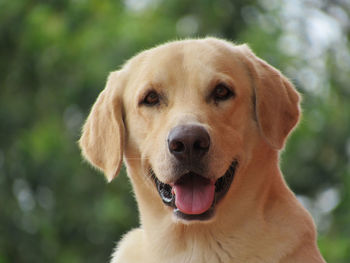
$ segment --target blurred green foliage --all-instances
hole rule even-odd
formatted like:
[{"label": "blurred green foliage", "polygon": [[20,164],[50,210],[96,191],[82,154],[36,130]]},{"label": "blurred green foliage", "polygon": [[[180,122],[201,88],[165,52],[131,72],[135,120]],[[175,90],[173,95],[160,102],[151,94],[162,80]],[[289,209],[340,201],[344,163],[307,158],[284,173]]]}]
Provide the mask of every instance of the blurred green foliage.
[{"label": "blurred green foliage", "polygon": [[350,4],[345,1],[315,0],[281,1],[277,0],[219,0],[215,1],[155,0],[84,0],[12,1],[0,0],[0,263],[29,262],[107,262],[115,244],[126,231],[138,224],[137,210],[125,171],[111,184],[107,184],[104,178],[82,161],[77,144],[82,123],[99,92],[103,89],[106,77],[110,71],[117,69],[124,61],[137,52],[168,40],[209,35],[227,38],[239,43],[248,42],[257,54],[282,71],[292,80],[303,95],[304,117],[298,129],[293,135],[282,157],[283,170],[287,181],[303,203],[313,213],[320,232],[319,245],[327,261],[337,263],[350,262],[350,79],[349,22]]}]

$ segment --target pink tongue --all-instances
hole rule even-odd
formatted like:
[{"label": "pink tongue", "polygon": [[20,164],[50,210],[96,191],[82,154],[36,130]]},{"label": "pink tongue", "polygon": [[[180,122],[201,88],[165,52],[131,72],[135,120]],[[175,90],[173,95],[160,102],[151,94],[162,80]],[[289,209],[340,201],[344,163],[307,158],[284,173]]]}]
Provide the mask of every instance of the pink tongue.
[{"label": "pink tongue", "polygon": [[210,180],[194,174],[189,174],[182,178],[173,186],[173,190],[175,193],[175,202],[176,206],[182,213],[189,214],[201,214],[207,211],[211,206],[214,200],[215,186]]}]

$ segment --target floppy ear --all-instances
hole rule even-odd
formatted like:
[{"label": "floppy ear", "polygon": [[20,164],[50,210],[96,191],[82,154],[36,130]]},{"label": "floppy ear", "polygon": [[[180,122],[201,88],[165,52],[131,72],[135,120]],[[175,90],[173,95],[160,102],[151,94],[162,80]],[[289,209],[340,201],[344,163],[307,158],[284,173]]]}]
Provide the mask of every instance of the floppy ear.
[{"label": "floppy ear", "polygon": [[109,182],[118,175],[122,163],[124,132],[124,126],[122,118],[122,104],[121,99],[117,85],[118,72],[113,72],[109,75],[105,89],[99,95],[83,127],[82,135],[79,142],[83,155],[90,163],[104,172]]},{"label": "floppy ear", "polygon": [[261,59],[254,55],[248,46],[244,45],[243,48],[247,63],[250,73],[253,78],[255,111],[256,116],[261,134],[271,147],[278,150],[283,148],[287,137],[299,120],[300,112],[300,97],[291,82],[276,69]]}]

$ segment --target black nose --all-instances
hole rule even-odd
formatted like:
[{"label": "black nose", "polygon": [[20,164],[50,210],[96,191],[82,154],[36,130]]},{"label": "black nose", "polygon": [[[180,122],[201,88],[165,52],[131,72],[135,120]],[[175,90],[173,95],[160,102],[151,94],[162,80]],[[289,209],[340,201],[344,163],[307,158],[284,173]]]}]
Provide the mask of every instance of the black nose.
[{"label": "black nose", "polygon": [[177,126],[170,131],[168,138],[168,146],[170,153],[176,157],[180,161],[198,161],[208,152],[210,145],[210,138],[209,134],[206,129],[202,126],[198,125],[181,125]]}]

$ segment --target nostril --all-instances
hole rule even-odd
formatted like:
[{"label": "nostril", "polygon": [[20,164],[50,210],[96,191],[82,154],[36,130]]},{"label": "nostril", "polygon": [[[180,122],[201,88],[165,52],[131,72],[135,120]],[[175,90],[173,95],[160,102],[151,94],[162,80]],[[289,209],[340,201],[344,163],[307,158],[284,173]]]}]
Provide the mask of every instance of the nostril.
[{"label": "nostril", "polygon": [[200,139],[196,140],[193,146],[194,150],[206,151],[208,150],[210,145],[210,141],[206,139],[202,138],[204,139]]},{"label": "nostril", "polygon": [[172,140],[171,142],[170,140],[169,146],[169,150],[172,152],[178,152],[176,153],[183,152],[185,150],[185,146],[182,142],[174,140]]}]

